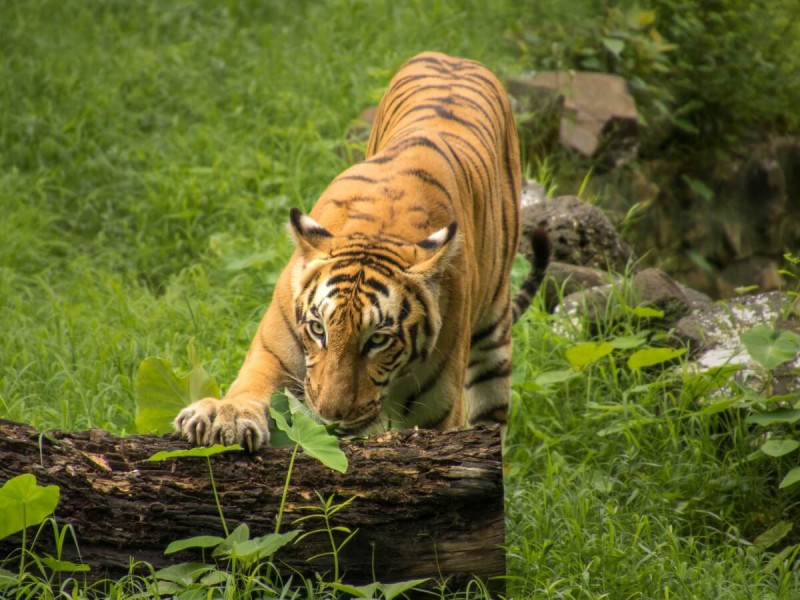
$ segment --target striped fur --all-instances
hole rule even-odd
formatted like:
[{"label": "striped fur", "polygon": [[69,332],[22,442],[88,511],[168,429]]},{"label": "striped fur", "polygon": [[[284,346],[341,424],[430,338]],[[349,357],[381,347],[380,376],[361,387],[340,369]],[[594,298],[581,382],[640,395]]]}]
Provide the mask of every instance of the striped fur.
[{"label": "striped fur", "polygon": [[391,426],[445,429],[484,422],[505,422],[511,369],[511,325],[528,306],[547,266],[550,245],[545,234],[535,234],[533,267],[520,292],[512,299],[508,281],[519,238],[520,170],[517,133],[505,93],[495,76],[479,63],[426,52],[409,60],[392,79],[376,114],[365,160],[341,173],[325,190],[308,216],[293,209],[289,227],[298,248],[277,283],[273,300],[263,319],[239,374],[223,400],[205,399],[190,406],[176,417],[176,428],[192,441],[201,444],[240,442],[255,449],[267,440],[267,413],[271,392],[284,386],[296,390],[323,421],[337,423],[342,433],[372,433]]}]

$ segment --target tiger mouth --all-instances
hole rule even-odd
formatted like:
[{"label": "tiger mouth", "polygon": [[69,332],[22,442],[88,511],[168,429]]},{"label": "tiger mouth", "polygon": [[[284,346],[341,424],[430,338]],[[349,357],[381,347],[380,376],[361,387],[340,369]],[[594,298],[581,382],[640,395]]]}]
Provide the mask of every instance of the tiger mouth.
[{"label": "tiger mouth", "polygon": [[361,419],[358,421],[350,423],[338,422],[333,430],[334,434],[339,437],[368,437],[383,432],[386,428],[382,421],[380,413],[368,419]]}]

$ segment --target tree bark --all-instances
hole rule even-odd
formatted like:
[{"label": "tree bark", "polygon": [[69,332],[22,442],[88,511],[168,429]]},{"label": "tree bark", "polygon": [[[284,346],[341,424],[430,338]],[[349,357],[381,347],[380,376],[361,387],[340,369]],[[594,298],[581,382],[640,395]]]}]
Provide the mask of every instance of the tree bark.
[{"label": "tree bark", "polygon": [[[387,582],[429,577],[460,586],[474,575],[485,579],[505,575],[502,461],[498,428],[439,432],[415,430],[390,432],[373,439],[341,442],[350,464],[347,473],[339,475],[299,451],[290,483],[282,530],[317,528],[308,522],[293,526],[293,520],[311,513],[302,507],[321,505],[318,497],[334,496],[339,503],[355,495],[355,500],[334,516],[335,524],[359,531],[339,555],[344,582],[359,584],[376,580]],[[37,433],[31,426],[0,420],[0,483],[22,473],[33,473],[41,485],[57,484],[62,492],[56,515],[61,523],[70,523],[76,531],[82,560],[92,566],[92,578],[118,577],[129,571],[130,559],[146,561],[158,568],[199,557],[188,551],[167,557],[162,552],[171,541],[203,534],[223,535],[205,458],[187,458],[148,463],[147,458],[158,451],[188,448],[188,443],[175,437],[135,436],[120,439],[102,430]],[[228,528],[247,522],[253,537],[273,532],[292,449],[268,449],[257,454],[229,453],[211,458],[213,473]],[[315,534],[278,552],[277,560],[305,574],[332,572],[332,561],[324,557],[308,563],[308,558],[331,550],[327,535]],[[0,557],[19,547],[18,536],[0,541]],[[36,550],[48,551],[45,534]],[[494,589],[502,589],[502,580],[495,580]]]}]

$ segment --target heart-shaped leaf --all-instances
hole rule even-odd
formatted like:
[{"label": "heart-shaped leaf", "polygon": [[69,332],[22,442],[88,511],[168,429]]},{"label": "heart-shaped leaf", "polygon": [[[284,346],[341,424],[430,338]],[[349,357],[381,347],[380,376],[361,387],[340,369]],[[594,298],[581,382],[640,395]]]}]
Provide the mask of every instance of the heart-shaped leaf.
[{"label": "heart-shaped leaf", "polygon": [[800,446],[800,442],[790,439],[769,439],[761,447],[761,451],[770,456],[775,457],[783,456],[792,452]]},{"label": "heart-shaped leaf", "polygon": [[136,408],[135,422],[138,434],[165,434],[173,431],[172,421],[180,410],[192,402],[208,397],[219,398],[220,391],[216,381],[207,373],[198,359],[192,342],[187,346],[192,369],[187,376],[182,377],[177,374],[167,360],[155,357],[148,357],[141,362],[134,381],[134,393]]},{"label": "heart-shaped leaf", "polygon": [[741,334],[740,339],[752,358],[768,369],[773,369],[786,362],[797,358],[800,353],[800,336],[790,330],[774,329],[765,325],[759,325]]},{"label": "heart-shaped leaf", "polygon": [[607,342],[585,342],[571,347],[566,350],[566,357],[570,364],[575,367],[585,367],[599,360],[605,356],[611,353],[614,349],[613,345]]},{"label": "heart-shaped leaf", "polygon": [[54,512],[59,500],[61,490],[55,485],[39,486],[33,474],[23,474],[7,480],[0,489],[0,539],[34,525],[38,525]]},{"label": "heart-shaped leaf", "polygon": [[634,352],[629,358],[627,364],[629,369],[638,369],[653,366],[667,362],[684,354],[687,350],[683,349],[661,348],[647,348]]}]

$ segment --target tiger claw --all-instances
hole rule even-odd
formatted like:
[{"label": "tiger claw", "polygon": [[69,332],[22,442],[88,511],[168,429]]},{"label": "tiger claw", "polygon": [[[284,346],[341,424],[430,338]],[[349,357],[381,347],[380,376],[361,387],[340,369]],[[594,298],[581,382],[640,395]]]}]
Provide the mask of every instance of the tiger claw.
[{"label": "tiger claw", "polygon": [[219,400],[209,398],[194,403],[182,410],[173,422],[176,431],[192,444],[209,446],[218,443],[224,445],[240,444],[252,453],[268,443],[269,435],[267,415],[267,405],[257,400],[239,400],[235,401]]}]

